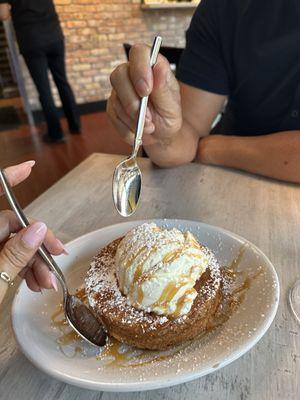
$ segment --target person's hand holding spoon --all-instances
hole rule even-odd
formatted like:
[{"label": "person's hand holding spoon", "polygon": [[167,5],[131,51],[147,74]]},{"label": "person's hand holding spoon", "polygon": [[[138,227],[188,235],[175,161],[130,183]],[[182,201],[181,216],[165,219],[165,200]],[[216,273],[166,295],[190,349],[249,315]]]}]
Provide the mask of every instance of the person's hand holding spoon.
[{"label": "person's hand holding spoon", "polygon": [[[33,222],[24,230],[13,212],[9,210],[4,210],[0,212],[0,272],[1,276],[0,283],[0,304],[11,283],[17,275],[25,279],[28,287],[33,291],[38,292],[44,289],[53,289],[57,290],[57,282],[55,276],[51,273],[46,265],[36,255],[38,248],[43,241],[48,249],[53,255],[59,255],[65,252],[64,246],[60,240],[56,238],[52,231],[42,222],[38,221]],[[5,170],[7,178],[11,186],[15,186],[28,178],[35,163],[34,161],[28,161],[17,165],[9,167]],[[0,184],[0,197],[3,193]]]},{"label": "person's hand holding spoon", "polygon": [[[145,123],[148,100],[148,96],[143,96],[140,101],[140,103],[135,131],[133,148],[132,153],[129,157],[118,164],[114,172],[112,185],[113,199],[116,208],[120,215],[127,217],[131,215],[135,212],[140,197],[141,187],[141,172],[137,164],[136,157],[141,144]],[[150,67],[153,68],[156,62],[161,44],[162,40],[158,35],[154,40],[149,59]]]},{"label": "person's hand holding spoon", "polygon": [[[44,262],[53,273],[63,289],[63,305],[66,318],[72,328],[84,339],[91,344],[98,346],[103,346],[106,342],[107,335],[103,326],[95,317],[89,308],[78,298],[74,295],[71,295],[68,290],[64,275],[43,243],[46,233],[47,228],[34,237],[34,246],[30,248],[29,241],[25,241],[25,236],[23,236],[23,242],[22,246],[19,245],[19,254],[17,251],[14,253],[10,252],[12,259],[16,258],[24,257],[25,249],[31,248],[29,252],[32,258],[36,251]],[[4,193],[21,226],[30,233],[32,239],[32,232],[30,232],[29,222],[15,197],[8,179],[4,170],[0,170],[0,183]],[[9,286],[14,278],[9,275],[9,271],[3,269],[0,276],[2,280]],[[44,227],[41,224],[40,230]]]}]

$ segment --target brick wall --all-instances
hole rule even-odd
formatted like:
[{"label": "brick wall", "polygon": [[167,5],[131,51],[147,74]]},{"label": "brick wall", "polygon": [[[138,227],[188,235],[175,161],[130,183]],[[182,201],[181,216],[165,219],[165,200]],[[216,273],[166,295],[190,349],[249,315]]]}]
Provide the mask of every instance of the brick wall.
[{"label": "brick wall", "polygon": [[[184,33],[188,26],[193,13],[192,9],[182,9],[151,11],[141,9],[140,0],[54,0],[63,29],[65,37],[67,54],[66,61],[69,80],[74,90],[78,104],[106,99],[110,92],[109,76],[114,67],[125,60],[125,56],[122,46],[123,42],[135,43],[140,42],[151,42],[155,34],[159,34],[163,37],[165,45],[183,47],[185,42]],[[33,109],[40,108],[37,94],[24,65],[24,73],[31,104]],[[60,104],[55,88],[54,90],[56,104]]]}]

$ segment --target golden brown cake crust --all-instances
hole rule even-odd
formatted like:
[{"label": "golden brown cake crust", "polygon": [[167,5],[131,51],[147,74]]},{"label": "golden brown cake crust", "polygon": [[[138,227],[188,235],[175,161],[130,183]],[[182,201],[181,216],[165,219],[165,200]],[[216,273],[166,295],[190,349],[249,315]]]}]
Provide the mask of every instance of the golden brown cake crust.
[{"label": "golden brown cake crust", "polygon": [[119,290],[115,270],[114,257],[121,238],[114,241],[101,250],[99,254],[94,258],[88,271],[86,279],[86,289],[89,302],[95,314],[105,326],[109,335],[120,341],[143,349],[162,350],[174,345],[180,344],[193,338],[206,330],[217,309],[221,299],[221,279],[220,270],[215,258],[207,248],[206,250],[211,257],[211,262],[208,268],[195,285],[198,294],[189,313],[176,319],[172,319],[143,311],[138,310],[130,305]]}]

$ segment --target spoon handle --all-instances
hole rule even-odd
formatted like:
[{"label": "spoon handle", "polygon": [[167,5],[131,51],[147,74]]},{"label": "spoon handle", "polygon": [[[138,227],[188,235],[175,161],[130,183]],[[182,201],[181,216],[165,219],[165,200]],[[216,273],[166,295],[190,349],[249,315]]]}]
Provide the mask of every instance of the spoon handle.
[{"label": "spoon handle", "polygon": [[[142,97],[139,108],[137,124],[135,132],[134,146],[133,148],[132,157],[136,157],[137,154],[142,141],[141,140],[144,128],[146,111],[147,109],[148,100],[148,96],[144,96],[146,97]],[[151,68],[155,65],[159,52],[162,41],[162,39],[160,36],[156,36],[153,43],[151,50],[150,57],[150,64]]]},{"label": "spoon handle", "polygon": [[[24,228],[28,226],[29,222],[21,207],[18,202],[8,181],[3,170],[0,169],[0,182],[2,186],[5,195],[12,209],[15,213],[19,221]],[[61,284],[65,294],[66,290],[66,282],[64,276],[62,272],[48,251],[44,245],[41,245],[38,251],[39,254],[48,266],[54,273],[57,278]]]}]

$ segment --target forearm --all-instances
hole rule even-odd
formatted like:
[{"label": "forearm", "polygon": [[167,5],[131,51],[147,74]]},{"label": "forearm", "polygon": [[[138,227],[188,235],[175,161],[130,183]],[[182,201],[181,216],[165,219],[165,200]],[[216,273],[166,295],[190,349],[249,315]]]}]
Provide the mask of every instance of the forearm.
[{"label": "forearm", "polygon": [[203,163],[230,167],[281,180],[300,183],[300,131],[290,131],[288,132],[281,132],[268,135],[249,137],[233,136],[213,135],[202,140],[199,142],[198,157],[199,161]]},{"label": "forearm", "polygon": [[176,135],[173,135],[172,138],[163,140],[164,141],[158,141],[154,144],[148,145],[144,145],[144,149],[151,160],[155,164],[160,167],[164,168],[176,166],[183,164],[188,163],[194,160],[197,154],[198,145],[199,139],[199,135],[183,120],[182,126]]}]

